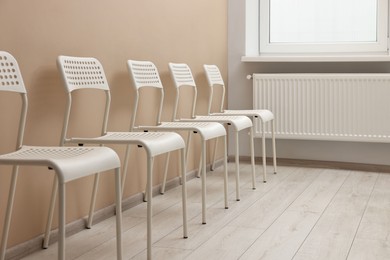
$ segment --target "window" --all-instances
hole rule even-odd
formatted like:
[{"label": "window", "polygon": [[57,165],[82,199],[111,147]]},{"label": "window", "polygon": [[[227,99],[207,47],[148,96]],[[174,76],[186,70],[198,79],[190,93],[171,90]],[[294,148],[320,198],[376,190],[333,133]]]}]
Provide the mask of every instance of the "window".
[{"label": "window", "polygon": [[258,26],[259,32],[259,54],[286,53],[386,53],[388,50],[388,0],[259,0]]}]

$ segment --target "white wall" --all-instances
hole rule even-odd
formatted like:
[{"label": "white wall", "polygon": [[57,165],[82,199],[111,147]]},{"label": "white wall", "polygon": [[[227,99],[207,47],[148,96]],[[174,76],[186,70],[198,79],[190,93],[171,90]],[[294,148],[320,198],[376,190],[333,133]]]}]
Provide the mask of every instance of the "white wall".
[{"label": "white wall", "polygon": [[[371,73],[386,73],[390,72],[390,63],[386,62],[368,62],[350,63],[346,62],[330,63],[251,63],[241,62],[241,58],[245,53],[245,1],[237,0],[228,1],[228,94],[228,109],[241,109],[252,108],[252,82],[246,79],[246,75],[254,73],[313,73],[317,72],[340,73],[356,73],[360,72]],[[283,140],[277,139],[277,157],[282,158],[304,159],[315,160],[353,162],[373,164],[382,164],[386,165],[390,164],[390,144],[380,143],[363,143],[343,142],[288,140]],[[246,138],[241,144],[240,151],[241,155],[249,156],[249,143]],[[261,153],[259,143],[256,143],[256,155],[260,157]],[[270,156],[271,148],[268,142],[267,147],[268,156]],[[231,153],[233,148],[231,145],[230,149]],[[389,120],[390,118],[390,107],[389,109]],[[382,120],[388,120],[387,117]]]}]

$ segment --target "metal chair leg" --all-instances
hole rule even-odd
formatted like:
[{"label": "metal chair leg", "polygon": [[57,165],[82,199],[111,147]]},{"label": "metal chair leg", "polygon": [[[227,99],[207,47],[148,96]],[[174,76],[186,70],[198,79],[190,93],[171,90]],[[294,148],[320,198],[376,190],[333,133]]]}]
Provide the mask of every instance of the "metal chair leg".
[{"label": "metal chair leg", "polygon": [[95,173],[93,189],[91,197],[90,207],[89,212],[89,216],[88,218],[86,227],[89,229],[90,229],[92,225],[94,212],[96,203],[96,200],[99,183],[100,178],[100,174],[98,172],[96,175]]},{"label": "metal chair leg", "polygon": [[12,211],[14,202],[15,193],[17,181],[18,173],[18,166],[14,166],[13,169],[10,186],[7,205],[3,231],[0,250],[0,259],[3,260],[5,259],[6,249],[9,232],[11,220]]},{"label": "metal chair leg", "polygon": [[254,131],[252,126],[250,129],[250,148],[251,158],[252,176],[252,189],[255,190],[256,188],[256,181],[255,164],[254,147],[254,135],[253,133]]},{"label": "metal chair leg", "polygon": [[152,259],[152,176],[152,170],[153,158],[148,155],[147,164],[147,186],[146,190],[147,204],[147,259],[150,260]]},{"label": "metal chair leg", "polygon": [[180,154],[181,152],[180,158],[181,156],[181,168],[182,188],[182,200],[183,220],[183,238],[188,238],[187,216],[187,192],[186,185],[187,187],[186,180],[186,169],[185,150],[183,149],[181,149]]},{"label": "metal chair leg", "polygon": [[123,170],[122,176],[122,180],[121,178],[122,185],[121,190],[123,196],[125,182],[126,180],[128,164],[130,152],[131,146],[129,145],[127,145],[124,160],[123,167],[122,172]]},{"label": "metal chair leg", "polygon": [[206,224],[206,151],[206,143],[204,140],[202,143],[202,168],[201,166],[202,172],[201,176],[202,188],[202,224]]},{"label": "metal chair leg", "polygon": [[162,183],[160,191],[160,194],[164,194],[165,192],[166,183],[168,171],[169,162],[170,158],[170,153],[171,152],[167,153],[165,161],[164,174]]},{"label": "metal chair leg", "polygon": [[235,155],[235,163],[236,171],[235,175],[236,179],[236,200],[239,201],[240,201],[240,180],[239,159],[239,133],[237,130],[235,133],[236,152]]},{"label": "metal chair leg", "polygon": [[[148,201],[149,194],[150,192],[152,197],[153,196],[153,192],[152,187],[149,192],[148,184],[147,182],[145,189],[143,201],[146,202]],[[154,157],[149,158],[151,159],[148,158],[147,160],[148,160],[147,164],[149,164],[149,159],[150,161],[150,170],[152,175],[153,173]],[[149,167],[148,170],[149,172]]]},{"label": "metal chair leg", "polygon": [[277,172],[276,150],[275,133],[275,120],[272,120],[272,138],[273,154],[273,158],[274,174],[278,173]]},{"label": "metal chair leg", "polygon": [[265,184],[267,180],[266,163],[266,150],[265,145],[266,147],[265,138],[265,125],[263,122],[262,127],[262,156],[263,172],[263,181]]},{"label": "metal chair leg", "polygon": [[203,149],[201,149],[199,161],[198,170],[196,176],[198,178],[202,177],[201,176],[201,173],[203,169],[203,151],[204,153]]},{"label": "metal chair leg", "polygon": [[65,226],[66,222],[65,219],[66,195],[65,184],[59,181],[58,185],[59,203],[59,230],[58,251],[58,259],[61,260],[65,260]]},{"label": "metal chair leg", "polygon": [[121,186],[121,181],[120,168],[116,168],[115,171],[115,185],[116,205],[116,233],[117,253],[117,260],[121,260],[122,258],[122,204],[121,197],[122,199]]},{"label": "metal chair leg", "polygon": [[225,205],[225,209],[228,209],[228,174],[227,157],[227,137],[225,136],[223,137],[224,141],[224,154],[223,158],[224,170],[224,191]]},{"label": "metal chair leg", "polygon": [[53,181],[51,197],[48,215],[46,225],[45,233],[43,242],[42,247],[43,249],[47,249],[49,245],[50,237],[50,232],[54,215],[54,210],[56,202],[57,195],[58,189],[58,184],[57,175],[55,175]]},{"label": "metal chair leg", "polygon": [[218,143],[218,138],[216,138],[214,147],[213,156],[213,160],[211,166],[211,167],[212,172],[215,168],[216,155],[217,151]]}]

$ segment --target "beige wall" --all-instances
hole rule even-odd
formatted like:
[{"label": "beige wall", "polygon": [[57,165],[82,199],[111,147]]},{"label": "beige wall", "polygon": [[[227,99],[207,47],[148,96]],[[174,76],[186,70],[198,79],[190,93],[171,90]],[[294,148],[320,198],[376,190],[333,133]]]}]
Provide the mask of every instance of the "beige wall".
[{"label": "beige wall", "polygon": [[[128,130],[133,94],[126,66],[126,59],[151,60],[157,65],[166,89],[166,101],[164,105],[164,119],[168,121],[172,112],[173,91],[168,69],[168,62],[185,62],[191,67],[199,88],[199,113],[204,113],[207,102],[207,91],[206,80],[203,74],[202,63],[217,63],[225,77],[227,72],[227,0],[155,0],[77,1],[73,0],[63,1],[43,0],[39,1],[21,0],[1,0],[0,5],[0,49],[12,53],[19,63],[29,96],[29,107],[25,139],[25,144],[34,145],[55,145],[59,143],[66,98],[55,62],[58,55],[88,56],[98,58],[103,64],[112,92],[112,108],[108,127],[110,131],[124,131]],[[18,185],[14,212],[9,243],[9,247],[37,236],[43,232],[49,200],[52,177],[52,173],[44,168],[22,167]],[[68,187],[68,222],[85,216],[92,183],[92,178],[72,182]],[[76,120],[71,125],[71,133],[91,134],[99,132],[98,119],[96,113],[99,109],[98,103],[100,96],[93,95],[88,98],[88,103],[80,103],[80,109],[90,109],[84,114],[77,112]],[[5,126],[15,122],[11,116],[17,116],[17,110],[5,110],[5,105],[17,105],[18,100],[8,97],[0,99],[0,154],[15,148],[12,130],[5,130]],[[133,149],[131,165],[125,193],[125,197],[143,190],[145,183],[143,157],[142,151]],[[5,207],[10,177],[10,168],[0,166],[0,223],[3,223]],[[112,189],[113,181],[111,175],[103,176],[98,199],[98,209],[113,203]],[[177,176],[177,166],[171,163],[171,177]],[[123,158],[123,148],[114,147]],[[160,173],[162,163],[160,159],[156,167]],[[194,168],[194,156],[190,162],[190,169]],[[140,110],[147,108],[144,103]],[[8,111],[10,116],[2,115]]]}]

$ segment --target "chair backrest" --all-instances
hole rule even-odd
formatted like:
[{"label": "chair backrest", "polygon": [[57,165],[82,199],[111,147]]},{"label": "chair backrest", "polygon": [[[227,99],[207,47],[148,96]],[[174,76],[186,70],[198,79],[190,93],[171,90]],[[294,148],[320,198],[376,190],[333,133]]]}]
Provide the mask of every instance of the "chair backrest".
[{"label": "chair backrest", "polygon": [[24,84],[20,71],[18,64],[15,58],[9,53],[4,51],[0,51],[0,90],[5,91],[9,91],[22,93],[26,93],[25,85]]},{"label": "chair backrest", "polygon": [[169,63],[169,66],[170,70],[176,89],[176,97],[173,116],[173,119],[176,120],[178,106],[180,98],[180,88],[185,86],[190,87],[192,87],[194,92],[192,103],[191,117],[193,118],[195,117],[195,113],[197,96],[197,90],[195,82],[191,71],[188,65],[183,63]]},{"label": "chair backrest", "polygon": [[72,103],[72,93],[74,90],[87,89],[94,89],[104,91],[106,95],[106,101],[103,121],[102,130],[102,134],[106,133],[111,99],[110,91],[103,67],[99,61],[95,58],[83,57],[59,56],[57,59],[57,65],[62,77],[65,89],[68,95],[67,107],[62,131],[61,144],[62,146],[67,139],[67,133]]},{"label": "chair backrest", "polygon": [[138,110],[139,99],[140,95],[140,89],[146,87],[155,88],[160,90],[160,95],[159,110],[157,114],[156,123],[157,125],[161,123],[161,119],[163,104],[164,94],[163,87],[157,68],[153,62],[149,61],[144,61],[128,60],[127,64],[130,75],[133,82],[133,86],[136,92],[136,95],[134,105],[133,114],[134,112],[131,122],[132,129],[133,127],[134,129]]},{"label": "chair backrest", "polygon": [[219,100],[220,104],[220,111],[218,112],[223,112],[223,108],[225,95],[225,87],[224,82],[219,69],[216,65],[205,65],[207,64],[203,65],[207,80],[210,88],[210,92],[208,109],[208,113],[211,113],[212,102],[214,99],[213,92],[214,94],[214,87],[217,86],[221,86],[222,88],[222,94]]},{"label": "chair backrest", "polygon": [[26,121],[27,109],[28,103],[27,99],[27,95],[25,87],[18,64],[15,58],[9,53],[4,51],[0,51],[0,91],[4,91],[15,92],[20,94],[22,99],[22,107],[20,116],[19,121],[19,126],[17,138],[16,149],[20,148],[23,142],[23,138]]},{"label": "chair backrest", "polygon": [[95,89],[100,89],[104,90],[109,91],[109,87],[107,81],[103,68],[101,64],[98,60],[94,58],[82,57],[59,56],[57,60],[57,64],[63,78],[65,89],[66,87],[67,92],[72,92],[73,90],[90,88]]}]

